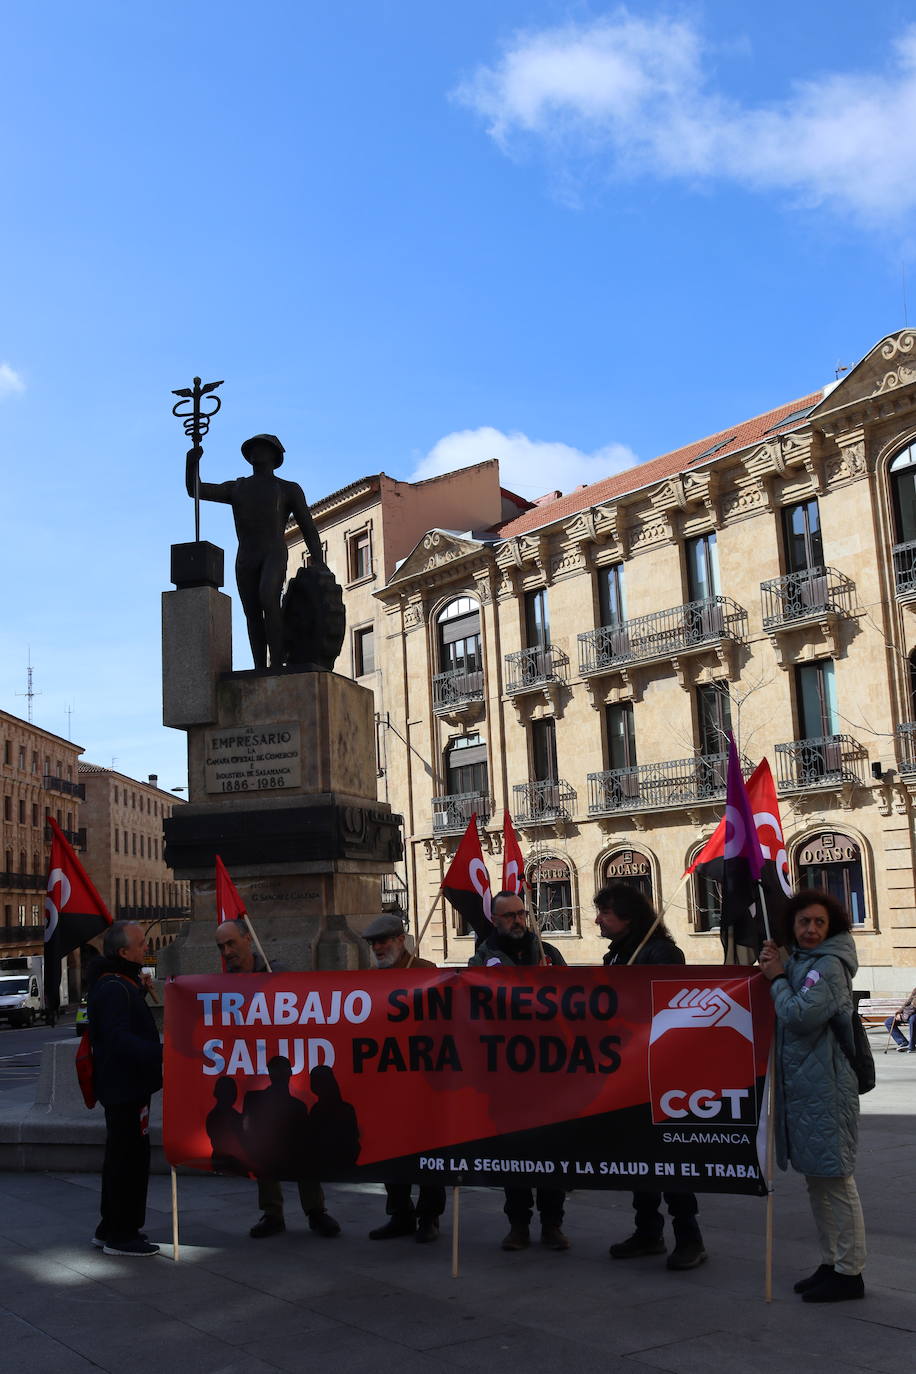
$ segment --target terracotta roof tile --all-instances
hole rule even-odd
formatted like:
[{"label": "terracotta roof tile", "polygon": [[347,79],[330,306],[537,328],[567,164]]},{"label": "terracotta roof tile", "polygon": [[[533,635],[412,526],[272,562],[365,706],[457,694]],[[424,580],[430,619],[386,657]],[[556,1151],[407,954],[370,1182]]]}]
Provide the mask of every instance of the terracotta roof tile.
[{"label": "terracotta roof tile", "polygon": [[513,519],[495,527],[493,531],[503,538],[510,538],[550,524],[593,506],[652,485],[689,468],[694,461],[707,454],[710,462],[740,451],[772,432],[792,428],[802,423],[797,413],[811,408],[823,398],[823,391],[819,390],[700,440],[585,487],[581,487],[552,501],[547,501]]}]

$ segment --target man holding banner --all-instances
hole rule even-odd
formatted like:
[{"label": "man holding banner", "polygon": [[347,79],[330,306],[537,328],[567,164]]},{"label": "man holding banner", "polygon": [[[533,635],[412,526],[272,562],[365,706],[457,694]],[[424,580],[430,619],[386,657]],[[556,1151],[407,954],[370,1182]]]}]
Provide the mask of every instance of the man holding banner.
[{"label": "man holding banner", "polygon": [[[605,965],[633,964],[656,965],[685,965],[685,957],[651,906],[636,888],[618,881],[600,889],[595,897],[596,923],[601,934],[611,942],[603,961]],[[663,1197],[674,1228],[675,1247],[667,1260],[667,1268],[677,1271],[693,1269],[705,1262],[707,1255],[697,1221],[698,1203],[694,1193],[677,1191],[638,1191],[633,1194],[636,1230],[628,1239],[611,1245],[609,1252],[613,1259],[628,1259],[665,1254],[664,1223],[661,1207]]]},{"label": "man holding banner", "polygon": [[[229,975],[287,971],[274,963],[270,971],[256,949],[246,916],[219,921],[216,931],[216,943],[222,957],[225,971]],[[263,1215],[249,1231],[251,1238],[264,1238],[285,1232],[284,1205],[281,1183],[277,1179],[258,1177],[258,1202]],[[301,1205],[311,1230],[326,1238],[333,1238],[340,1234],[341,1226],[326,1210],[323,1190],[318,1179],[298,1179],[298,1188]]]}]

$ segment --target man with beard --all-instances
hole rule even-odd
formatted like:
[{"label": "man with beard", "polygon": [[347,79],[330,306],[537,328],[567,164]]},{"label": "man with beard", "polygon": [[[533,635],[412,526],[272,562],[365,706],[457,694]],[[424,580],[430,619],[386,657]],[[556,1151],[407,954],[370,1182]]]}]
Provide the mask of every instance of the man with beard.
[{"label": "man with beard", "polygon": [[[611,942],[603,960],[604,965],[685,965],[685,956],[650,904],[637,889],[624,882],[613,882],[595,894],[596,924],[602,936]],[[705,1262],[707,1255],[697,1221],[698,1207],[696,1196],[689,1192],[640,1191],[633,1194],[636,1230],[627,1240],[610,1245],[609,1253],[613,1259],[630,1259],[665,1254],[667,1249],[663,1236],[664,1220],[661,1210],[663,1196],[673,1225],[675,1245],[666,1262],[668,1269],[678,1271],[693,1269]]]},{"label": "man with beard", "polygon": [[[416,1207],[412,1200],[411,1184],[386,1182],[388,1223],[369,1231],[369,1238],[382,1241],[412,1234],[417,1243],[430,1243],[439,1236],[439,1219],[445,1210],[446,1194],[444,1187],[420,1184]],[[362,934],[371,949],[378,969],[434,969],[436,965],[413,954],[406,948],[406,934],[402,918],[395,913],[376,917]]]},{"label": "man with beard", "polygon": [[[222,957],[225,973],[231,975],[269,972],[256,949],[247,922],[243,919],[230,919],[222,922],[216,928],[216,943]],[[275,1178],[258,1176],[258,1201],[263,1215],[248,1232],[251,1238],[264,1238],[285,1232],[284,1204],[281,1182]],[[325,1238],[334,1238],[340,1234],[340,1225],[326,1210],[323,1189],[316,1177],[298,1178],[297,1184],[301,1205],[311,1230]],[[289,971],[283,966],[275,963],[270,971],[278,973]]]},{"label": "man with beard", "polygon": [[[565,966],[566,961],[557,948],[541,940],[539,933],[528,928],[528,914],[520,895],[502,890],[491,901],[491,915],[494,932],[481,942],[469,962],[469,966]],[[542,1244],[556,1251],[569,1250],[570,1242],[562,1230],[566,1194],[564,1189],[538,1187],[535,1198],[531,1188],[505,1188],[505,1211],[511,1227],[502,1242],[502,1250],[522,1251],[530,1245],[530,1226],[535,1200],[540,1217]]]}]

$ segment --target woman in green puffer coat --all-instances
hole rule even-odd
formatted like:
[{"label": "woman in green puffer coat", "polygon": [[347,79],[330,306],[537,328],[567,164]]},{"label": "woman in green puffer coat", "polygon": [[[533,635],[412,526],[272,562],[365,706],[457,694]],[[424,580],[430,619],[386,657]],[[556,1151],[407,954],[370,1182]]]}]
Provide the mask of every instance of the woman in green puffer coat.
[{"label": "woman in green puffer coat", "polygon": [[856,1075],[837,1033],[851,1046],[852,978],[858,967],[849,914],[831,895],[815,890],[802,890],[788,902],[785,913],[786,929],[792,933],[793,949],[786,960],[773,940],[764,944],[759,960],[762,972],[770,981],[776,1017],[776,1153],[781,1169],[790,1164],[805,1176],[822,1252],[822,1262],[811,1276],[794,1284],[805,1302],[834,1302],[864,1297],[865,1235],[861,1207],[853,1175],[858,1137],[858,1088]]}]

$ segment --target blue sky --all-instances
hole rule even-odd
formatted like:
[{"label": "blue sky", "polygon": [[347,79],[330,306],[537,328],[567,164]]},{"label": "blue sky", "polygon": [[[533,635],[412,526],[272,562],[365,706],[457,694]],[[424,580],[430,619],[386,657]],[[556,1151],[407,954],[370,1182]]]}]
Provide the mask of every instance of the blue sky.
[{"label": "blue sky", "polygon": [[[278,432],[288,451],[285,471],[313,500],[368,471],[407,477],[490,456],[504,460],[504,482],[530,498],[654,456],[823,385],[904,321],[903,271],[916,317],[916,252],[909,224],[916,199],[916,14],[910,4],[794,3],[607,6],[494,0],[350,0],[141,6],[8,3],[0,67],[3,170],[0,440],[2,483],[0,706],[23,716],[27,653],[35,666],[34,720],[54,732],[71,732],[89,759],[172,787],[185,782],[184,735],[160,727],[159,603],[172,543],[193,537],[192,509],[183,489],[184,445],[169,393],[195,376],[225,378],[224,405],[207,442],[202,475],[216,481],[243,471],[237,445],[253,431]],[[205,507],[202,535],[234,552],[227,512]],[[236,611],[237,667],[249,665]]]}]

